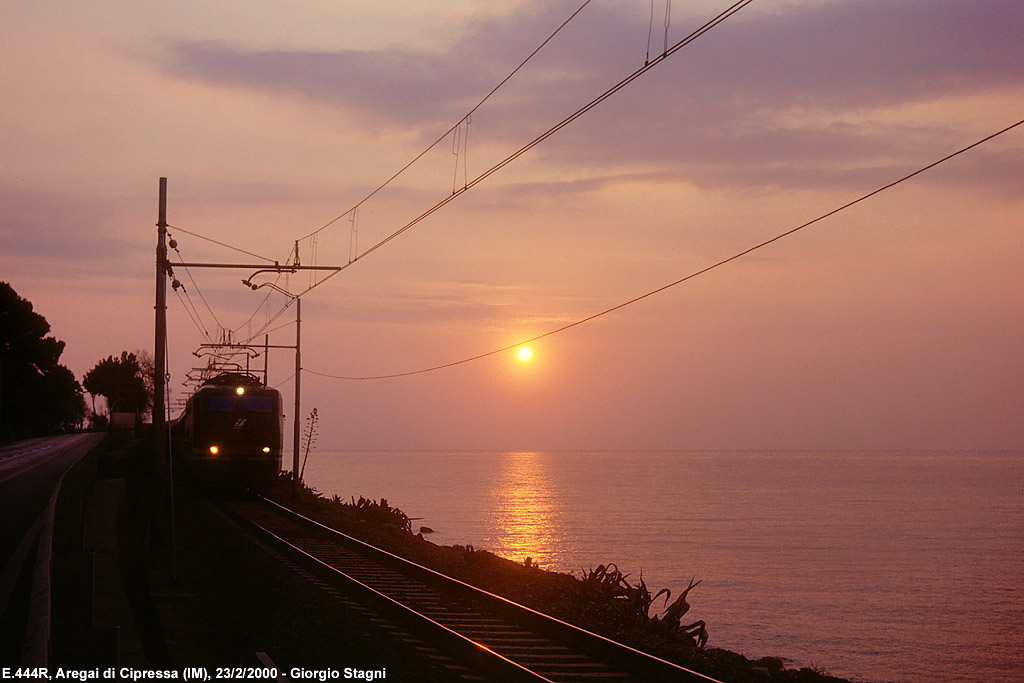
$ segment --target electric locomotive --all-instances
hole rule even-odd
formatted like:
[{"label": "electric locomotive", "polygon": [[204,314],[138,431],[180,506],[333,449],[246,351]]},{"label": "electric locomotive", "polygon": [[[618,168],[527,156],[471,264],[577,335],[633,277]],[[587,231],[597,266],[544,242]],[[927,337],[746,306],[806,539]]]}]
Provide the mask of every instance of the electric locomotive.
[{"label": "electric locomotive", "polygon": [[217,489],[243,489],[264,490],[274,482],[281,469],[283,413],[280,393],[274,389],[266,387],[254,376],[244,373],[223,373],[205,382],[189,399],[182,414],[175,423],[172,433],[176,453],[201,485]]}]

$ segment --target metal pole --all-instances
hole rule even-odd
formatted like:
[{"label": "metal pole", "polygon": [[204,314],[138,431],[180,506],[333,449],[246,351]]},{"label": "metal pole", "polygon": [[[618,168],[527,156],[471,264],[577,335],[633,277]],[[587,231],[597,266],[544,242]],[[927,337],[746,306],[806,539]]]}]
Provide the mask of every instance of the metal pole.
[{"label": "metal pole", "polygon": [[268,369],[269,347],[269,334],[265,334],[264,359],[264,386],[268,386]]},{"label": "metal pole", "polygon": [[156,252],[156,304],[154,362],[154,403],[153,414],[154,436],[154,457],[158,472],[162,473],[162,467],[165,457],[166,408],[165,404],[166,332],[166,288],[167,254],[166,239],[167,229],[166,212],[167,190],[167,179],[162,176],[159,181],[158,240]]},{"label": "metal pole", "polygon": [[156,253],[156,281],[154,371],[153,443],[153,468],[154,486],[152,526],[154,546],[162,552],[167,550],[168,537],[173,534],[166,516],[166,491],[168,483],[166,405],[166,297],[167,251],[166,243],[167,223],[166,219],[167,179],[162,176],[159,180],[158,238]]},{"label": "metal pole", "polygon": [[295,387],[294,410],[293,446],[293,493],[297,496],[300,488],[299,475],[300,420],[301,374],[301,299],[296,297],[295,301],[296,307],[296,336],[295,359]]}]

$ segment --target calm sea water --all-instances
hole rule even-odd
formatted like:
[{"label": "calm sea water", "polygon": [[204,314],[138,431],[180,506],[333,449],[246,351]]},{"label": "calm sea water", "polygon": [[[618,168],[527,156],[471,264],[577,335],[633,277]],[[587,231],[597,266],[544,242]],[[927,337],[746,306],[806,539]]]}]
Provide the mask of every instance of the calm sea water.
[{"label": "calm sea water", "polygon": [[436,532],[429,537],[440,544],[470,544],[522,562],[528,556],[550,569],[572,573],[610,561],[656,590],[667,586],[677,593],[694,576],[704,582],[690,594],[692,618],[707,620],[712,644],[754,656],[782,656],[793,666],[816,665],[836,675],[867,681],[1024,681],[1024,453],[672,452],[466,453],[394,453],[318,452],[309,457],[305,479],[323,493],[386,499]]}]

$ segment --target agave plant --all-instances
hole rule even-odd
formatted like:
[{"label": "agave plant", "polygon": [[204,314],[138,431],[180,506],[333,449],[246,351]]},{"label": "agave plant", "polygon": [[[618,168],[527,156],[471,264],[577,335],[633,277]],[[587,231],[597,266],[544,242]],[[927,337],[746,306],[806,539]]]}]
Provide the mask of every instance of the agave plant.
[{"label": "agave plant", "polygon": [[359,514],[363,520],[380,522],[396,526],[401,529],[411,533],[412,519],[399,508],[390,506],[386,498],[382,498],[377,501],[360,496],[357,502],[353,495],[351,505]]},{"label": "agave plant", "polygon": [[680,624],[681,617],[690,610],[690,605],[686,599],[689,592],[703,581],[701,580],[694,581],[695,577],[690,580],[688,587],[679,595],[675,601],[668,605],[662,615],[654,619],[666,624],[673,631],[685,633],[693,638],[698,647],[703,648],[708,640],[708,634],[705,621],[700,620],[685,626]]},{"label": "agave plant", "polygon": [[318,408],[314,408],[306,420],[306,426],[304,432],[304,442],[305,446],[303,459],[299,474],[300,480],[304,478],[304,471],[311,449],[317,440],[318,434]]},{"label": "agave plant", "polygon": [[[582,571],[581,580],[584,585],[608,599],[626,614],[641,623],[652,622],[662,624],[671,632],[684,634],[692,638],[698,647],[703,648],[708,640],[708,634],[705,621],[700,620],[687,625],[681,625],[681,618],[691,609],[687,599],[689,592],[703,581],[691,578],[688,587],[670,604],[671,589],[662,589],[652,595],[641,573],[638,583],[632,585],[627,579],[628,575],[619,571],[616,565],[610,563]],[[660,616],[650,617],[650,610],[654,603],[664,596],[666,604],[665,610]]]},{"label": "agave plant", "polygon": [[649,611],[654,602],[664,595],[666,600],[670,599],[671,595],[670,589],[665,588],[652,595],[644,580],[641,572],[639,583],[635,585],[629,585],[625,590],[625,601],[628,606],[629,612],[635,616],[641,623],[649,620]]},{"label": "agave plant", "polygon": [[626,580],[629,575],[621,572],[612,562],[607,565],[600,565],[596,568],[592,568],[588,571],[582,570],[582,580],[585,585],[613,598],[621,597],[626,595],[626,589],[631,586]]}]

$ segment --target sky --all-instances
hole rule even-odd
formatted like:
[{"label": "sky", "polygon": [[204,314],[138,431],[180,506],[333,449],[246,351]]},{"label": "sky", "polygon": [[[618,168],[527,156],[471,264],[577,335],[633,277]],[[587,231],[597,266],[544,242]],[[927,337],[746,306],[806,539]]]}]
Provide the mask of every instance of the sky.
[{"label": "sky", "polygon": [[[479,108],[473,108],[583,3],[558,1],[476,2],[15,2],[4,4],[0,68],[0,277],[31,301],[67,346],[63,360],[80,379],[98,360],[122,350],[152,350],[158,178],[168,177],[168,221],[178,249],[171,262],[284,263],[298,242],[301,263],[346,267],[302,296],[302,419],[315,407],[320,417],[319,448],[332,450],[419,449],[1024,449],[1024,238],[1024,126],[763,249],[607,315],[531,343],[533,359],[522,363],[513,349],[437,371],[378,380],[334,379],[410,372],[474,357],[550,332],[668,284],[816,218],[1024,118],[1024,6],[1015,0],[905,0],[756,1],[651,69],[634,82],[377,249],[369,249],[521,148],[722,11],[730,3],[593,0]],[[248,271],[175,268],[188,296],[168,295],[169,372],[175,398],[185,396],[185,373],[204,362],[192,352],[230,331],[234,340],[294,344],[294,309],[286,296],[241,285]],[[294,354],[276,349],[269,355],[269,384],[280,387],[292,418]],[[254,278],[298,294],[317,282],[305,273]],[[383,189],[367,196],[473,110],[471,116]]]}]

